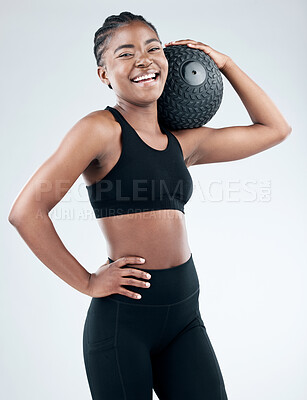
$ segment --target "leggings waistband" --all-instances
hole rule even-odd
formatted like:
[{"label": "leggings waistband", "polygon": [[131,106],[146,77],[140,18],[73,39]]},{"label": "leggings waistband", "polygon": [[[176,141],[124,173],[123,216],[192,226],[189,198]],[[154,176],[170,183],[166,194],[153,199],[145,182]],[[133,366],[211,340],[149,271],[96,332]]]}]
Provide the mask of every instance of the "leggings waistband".
[{"label": "leggings waistband", "polygon": [[[111,300],[137,305],[169,305],[181,302],[192,296],[199,291],[199,282],[197,272],[194,264],[192,252],[189,259],[183,263],[169,268],[161,269],[148,269],[140,267],[132,267],[150,273],[151,277],[148,281],[152,284],[148,289],[130,285],[121,285],[125,288],[135,293],[141,294],[141,299],[136,299],[117,293],[105,297]],[[130,268],[129,263],[120,268]],[[134,280],[139,278],[133,276]],[[111,263],[113,260],[108,257]]]}]

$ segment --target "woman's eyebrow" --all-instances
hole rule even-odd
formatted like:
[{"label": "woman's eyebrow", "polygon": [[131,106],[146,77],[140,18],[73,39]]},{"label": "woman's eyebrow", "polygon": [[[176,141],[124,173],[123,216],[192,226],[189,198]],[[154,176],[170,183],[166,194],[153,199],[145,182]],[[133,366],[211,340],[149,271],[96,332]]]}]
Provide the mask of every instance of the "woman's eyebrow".
[{"label": "woman's eyebrow", "polygon": [[[118,51],[123,48],[132,48],[136,47],[132,44],[125,44],[120,46],[115,49],[114,54]],[[156,41],[161,44],[161,41],[155,38],[150,38],[152,39],[149,39],[144,42],[145,44],[146,45],[154,41]]]}]

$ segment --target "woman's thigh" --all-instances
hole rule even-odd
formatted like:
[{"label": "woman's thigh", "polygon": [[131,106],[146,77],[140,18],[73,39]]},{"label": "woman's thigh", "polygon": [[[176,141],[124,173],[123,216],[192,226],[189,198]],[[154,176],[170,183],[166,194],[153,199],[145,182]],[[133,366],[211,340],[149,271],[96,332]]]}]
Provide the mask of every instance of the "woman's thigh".
[{"label": "woman's thigh", "polygon": [[153,379],[153,387],[160,400],[184,400],[188,399],[193,400],[227,400],[227,396],[221,371],[214,351],[201,317],[197,317],[157,355],[152,359]]},{"label": "woman's thigh", "polygon": [[152,400],[152,386],[153,388],[151,362],[148,347],[137,336],[133,336],[127,331],[125,335],[125,330],[119,321],[120,317],[120,304],[116,302],[102,299],[95,302],[90,308],[88,312],[84,327],[83,338],[83,352],[86,372],[91,393],[93,400]]}]

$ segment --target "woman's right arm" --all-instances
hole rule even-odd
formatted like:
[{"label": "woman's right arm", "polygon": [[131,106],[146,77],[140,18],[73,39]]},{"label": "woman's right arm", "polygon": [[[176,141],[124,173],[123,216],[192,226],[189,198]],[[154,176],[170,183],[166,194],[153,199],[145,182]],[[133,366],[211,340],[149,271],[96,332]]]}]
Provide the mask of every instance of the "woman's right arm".
[{"label": "woman's right arm", "polygon": [[78,121],[65,136],[56,150],[41,166],[28,181],[14,202],[8,218],[10,223],[16,228],[18,232],[35,255],[54,273],[71,286],[82,293],[89,295],[89,282],[91,274],[86,270],[66,248],[58,235],[48,214],[52,209],[63,197],[86,168],[98,155],[101,150],[106,147],[110,130],[107,122],[101,126],[101,118],[97,119],[92,113]]}]

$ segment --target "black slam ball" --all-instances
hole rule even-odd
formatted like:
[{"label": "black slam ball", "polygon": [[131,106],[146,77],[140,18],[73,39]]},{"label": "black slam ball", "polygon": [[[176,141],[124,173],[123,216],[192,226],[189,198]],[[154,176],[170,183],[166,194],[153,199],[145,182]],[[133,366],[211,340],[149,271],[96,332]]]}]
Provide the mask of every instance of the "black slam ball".
[{"label": "black slam ball", "polygon": [[169,65],[168,75],[163,92],[157,102],[158,110],[158,120],[166,127],[174,130],[190,128],[196,128],[204,125],[215,115],[222,101],[223,89],[223,84],[222,75],[216,64],[209,55],[198,49],[194,49],[190,48],[185,45],[173,45],[163,49]]}]

